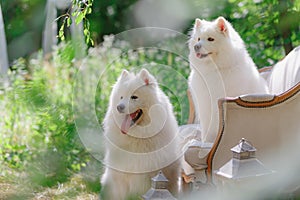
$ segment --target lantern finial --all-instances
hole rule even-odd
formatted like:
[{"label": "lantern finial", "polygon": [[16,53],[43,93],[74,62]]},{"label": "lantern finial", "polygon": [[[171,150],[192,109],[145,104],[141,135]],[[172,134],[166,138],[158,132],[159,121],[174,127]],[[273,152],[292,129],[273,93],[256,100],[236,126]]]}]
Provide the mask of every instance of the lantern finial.
[{"label": "lantern finial", "polygon": [[248,141],[244,138],[243,137],[235,147],[231,148],[231,150],[233,153],[233,158],[235,158],[241,160],[252,158],[256,157],[255,156],[256,148]]}]

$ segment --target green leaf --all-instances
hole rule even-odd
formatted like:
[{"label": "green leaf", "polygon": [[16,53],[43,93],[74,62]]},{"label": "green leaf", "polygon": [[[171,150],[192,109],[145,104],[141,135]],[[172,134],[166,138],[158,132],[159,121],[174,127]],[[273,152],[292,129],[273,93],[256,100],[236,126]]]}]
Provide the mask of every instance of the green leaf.
[{"label": "green leaf", "polygon": [[91,14],[92,12],[92,8],[90,7],[88,7],[87,12],[87,14]]},{"label": "green leaf", "polygon": [[79,13],[75,20],[75,22],[77,25],[84,19],[85,15],[83,13]]},{"label": "green leaf", "polygon": [[65,22],[66,21],[64,21],[59,30],[58,36],[63,42],[65,39],[64,32]]},{"label": "green leaf", "polygon": [[71,27],[69,26],[71,25],[72,21],[71,17],[68,17],[67,20],[67,27]]},{"label": "green leaf", "polygon": [[85,36],[89,34],[89,30],[88,29],[84,29],[84,34]]}]

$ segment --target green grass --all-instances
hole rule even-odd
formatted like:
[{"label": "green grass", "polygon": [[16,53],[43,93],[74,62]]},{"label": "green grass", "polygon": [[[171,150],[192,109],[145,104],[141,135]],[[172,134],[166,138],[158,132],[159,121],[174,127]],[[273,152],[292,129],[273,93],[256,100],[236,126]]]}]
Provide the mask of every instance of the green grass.
[{"label": "green grass", "polygon": [[12,200],[37,199],[54,199],[52,200],[70,199],[91,200],[99,198],[98,192],[94,192],[89,189],[89,186],[80,175],[74,175],[67,181],[63,183],[59,183],[55,186],[50,187],[30,188],[23,184],[14,182],[8,181],[2,178],[0,180],[0,199]]}]

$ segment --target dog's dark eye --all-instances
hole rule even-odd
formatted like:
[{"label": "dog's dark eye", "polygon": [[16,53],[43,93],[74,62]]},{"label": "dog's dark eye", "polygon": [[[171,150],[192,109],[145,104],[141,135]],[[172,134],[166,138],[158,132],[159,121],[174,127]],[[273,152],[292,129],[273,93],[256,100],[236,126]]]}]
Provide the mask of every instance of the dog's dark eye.
[{"label": "dog's dark eye", "polygon": [[134,100],[138,99],[138,97],[134,95],[130,97],[132,98],[130,99]]},{"label": "dog's dark eye", "polygon": [[123,96],[121,96],[120,99],[123,99]]},{"label": "dog's dark eye", "polygon": [[214,38],[210,37],[206,40],[210,41],[214,41]]},{"label": "dog's dark eye", "polygon": [[199,36],[197,40],[200,41],[200,37]]}]

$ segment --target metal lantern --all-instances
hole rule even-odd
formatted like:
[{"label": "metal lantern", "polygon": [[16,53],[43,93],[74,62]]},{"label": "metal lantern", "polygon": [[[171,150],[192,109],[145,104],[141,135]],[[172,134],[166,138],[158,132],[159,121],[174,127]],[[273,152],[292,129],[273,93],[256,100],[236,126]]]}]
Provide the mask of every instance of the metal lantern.
[{"label": "metal lantern", "polygon": [[172,196],[172,194],[167,190],[168,180],[160,170],[158,174],[150,180],[152,180],[152,187],[148,190],[146,194],[142,196],[142,199],[147,200],[158,200],[163,199],[172,200],[176,200],[176,198]]},{"label": "metal lantern", "polygon": [[218,170],[214,173],[223,180],[225,179],[236,180],[240,180],[246,178],[256,177],[269,174],[273,172],[272,171],[265,168],[265,167],[255,156],[256,148],[251,145],[252,144],[245,139],[243,138],[238,142],[240,143],[231,149],[233,156],[231,160],[229,161]]}]

